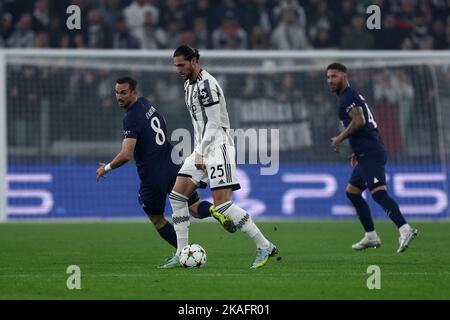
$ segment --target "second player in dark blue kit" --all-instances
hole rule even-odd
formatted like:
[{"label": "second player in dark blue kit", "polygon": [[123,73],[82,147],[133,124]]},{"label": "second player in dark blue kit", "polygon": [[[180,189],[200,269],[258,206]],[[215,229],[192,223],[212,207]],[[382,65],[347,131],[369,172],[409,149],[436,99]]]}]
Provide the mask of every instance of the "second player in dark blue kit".
[{"label": "second player in dark blue kit", "polygon": [[[123,134],[124,138],[121,150],[109,164],[101,163],[96,172],[97,181],[108,172],[121,166],[134,157],[138,175],[140,179],[140,185],[138,201],[161,236],[170,244],[176,248],[177,244],[176,233],[172,224],[165,219],[164,214],[167,195],[171,192],[181,165],[173,163],[172,158],[173,147],[167,140],[167,130],[164,118],[148,100],[142,97],[137,99],[136,81],[128,76],[117,80],[115,87],[116,102],[126,111],[123,121]],[[232,222],[215,210],[214,205],[206,201],[200,201],[198,194],[194,192],[189,199],[189,210],[193,216],[200,219],[212,216],[218,220],[228,232],[233,232],[237,229]]]},{"label": "second player in dark blue kit", "polygon": [[352,151],[351,160],[353,171],[346,189],[347,196],[355,208],[359,218],[366,232],[362,240],[352,246],[356,251],[370,247],[378,247],[382,244],[376,232],[368,204],[362,196],[362,192],[368,188],[373,198],[385,211],[398,228],[400,233],[398,252],[404,252],[408,247],[410,242],[417,234],[417,229],[412,228],[406,221],[402,214],[396,201],[389,196],[387,192],[385,170],[387,155],[384,144],[378,133],[378,126],[364,98],[353,88],[349,84],[347,77],[347,70],[345,66],[339,63],[333,63],[327,67],[327,80],[330,90],[339,96],[339,116],[344,129],[339,135],[331,139],[331,146],[335,152],[339,152],[340,144],[348,138]]}]

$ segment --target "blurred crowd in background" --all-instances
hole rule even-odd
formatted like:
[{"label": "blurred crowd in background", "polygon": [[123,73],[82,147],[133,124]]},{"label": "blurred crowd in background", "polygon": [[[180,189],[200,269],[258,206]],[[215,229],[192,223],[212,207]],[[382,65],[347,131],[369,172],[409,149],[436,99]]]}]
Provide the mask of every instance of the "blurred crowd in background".
[{"label": "blurred crowd in background", "polygon": [[[26,150],[21,148],[36,147],[37,154],[45,155],[51,153],[51,147],[58,145],[66,147],[69,142],[110,141],[116,143],[122,138],[122,113],[114,98],[113,90],[116,79],[124,75],[123,71],[84,68],[76,71],[72,68],[65,68],[24,65],[8,68],[8,139],[10,147],[17,147],[19,152]],[[335,156],[329,149],[329,139],[339,132],[337,97],[328,90],[324,71],[304,71],[300,72],[254,74],[245,72],[234,74],[214,73],[226,94],[227,106],[233,128],[280,128],[280,149],[282,161],[335,161]],[[440,153],[439,140],[434,138],[440,128],[437,118],[449,119],[437,108],[438,94],[443,105],[450,103],[448,87],[450,76],[446,68],[437,68],[436,73],[438,83],[442,88],[437,92],[429,69],[426,65],[383,68],[365,67],[350,70],[350,81],[365,97],[371,108],[392,160],[404,161],[415,158],[438,161]],[[176,128],[193,128],[185,106],[182,80],[173,72],[134,71],[125,73],[137,78],[139,94],[147,97],[165,115],[170,133]],[[343,156],[346,162],[346,152]]]},{"label": "blurred crowd in background", "polygon": [[[0,0],[0,47],[15,48],[80,48],[139,49],[172,49],[182,43],[188,43],[200,49],[291,50],[326,49],[450,49],[450,0],[402,0],[394,1],[372,0],[222,0]],[[8,137],[9,155],[25,156],[48,155],[56,144],[65,147],[72,141],[78,147],[78,142],[109,141],[114,143],[121,139],[122,113],[118,108],[112,91],[116,79],[124,75],[124,70],[139,81],[139,92],[153,102],[166,117],[170,131],[176,128],[191,128],[190,119],[185,109],[182,82],[175,72],[148,70],[87,67],[71,67],[69,62],[62,67],[25,60],[7,69]],[[263,73],[228,73],[214,72],[226,95],[233,128],[280,128],[281,161],[335,161],[335,155],[329,151],[329,138],[338,132],[336,97],[327,89],[324,71],[307,70],[287,72],[270,72],[278,66],[270,60],[260,62]],[[450,75],[445,64],[438,67],[404,65],[389,67],[361,66],[350,70],[350,82],[364,95],[373,111],[392,159],[402,161],[418,158],[438,162],[441,154],[437,130],[441,130],[439,119],[450,124],[449,112],[445,118],[437,107],[450,104]],[[381,9],[382,30],[366,29],[366,7],[376,3]],[[81,30],[67,30],[67,7],[73,4],[81,8]],[[232,65],[234,60],[224,61],[220,65]]]},{"label": "blurred crowd in background", "polygon": [[[202,49],[304,50],[309,49],[450,49],[450,0],[400,0],[396,1],[374,0],[179,0],[0,0],[0,47],[18,48],[89,48],[130,49],[171,49],[184,42]],[[367,30],[366,25],[366,8],[373,3],[381,8],[381,30]],[[73,4],[81,8],[81,30],[67,30],[66,19],[70,16],[66,12],[67,7]]]}]

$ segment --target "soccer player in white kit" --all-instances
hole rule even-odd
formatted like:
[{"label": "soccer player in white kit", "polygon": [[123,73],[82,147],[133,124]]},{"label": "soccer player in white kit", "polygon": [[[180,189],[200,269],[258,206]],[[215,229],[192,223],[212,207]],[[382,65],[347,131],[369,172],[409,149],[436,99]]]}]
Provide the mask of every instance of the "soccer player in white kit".
[{"label": "soccer player in white kit", "polygon": [[175,230],[177,234],[177,253],[162,266],[162,268],[171,268],[179,266],[179,255],[182,248],[188,244],[189,225],[188,196],[194,192],[198,187],[205,187],[209,181],[212,196],[217,211],[232,220],[236,227],[250,236],[255,242],[257,249],[256,258],[251,267],[256,268],[262,267],[267,263],[268,259],[278,253],[276,246],[266,239],[247,212],[232,202],[232,191],[240,188],[236,175],[235,151],[234,142],[229,132],[230,126],[224,94],[216,79],[205,70],[201,69],[199,63],[199,51],[185,44],[174,50],[173,61],[178,73],[184,80],[185,102],[191,117],[194,129],[195,150],[185,161],[177,177],[175,184],[169,197],[173,212],[172,217]]}]

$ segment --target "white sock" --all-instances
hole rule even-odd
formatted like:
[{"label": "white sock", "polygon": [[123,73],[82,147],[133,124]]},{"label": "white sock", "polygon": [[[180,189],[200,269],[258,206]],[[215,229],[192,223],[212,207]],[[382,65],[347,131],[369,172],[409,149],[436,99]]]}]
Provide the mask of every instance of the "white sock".
[{"label": "white sock", "polygon": [[236,227],[250,236],[254,240],[257,247],[261,249],[266,249],[270,246],[270,242],[266,239],[259,229],[253,221],[249,214],[241,208],[229,201],[216,207],[217,211],[223,214],[232,220]]},{"label": "white sock", "polygon": [[410,225],[406,223],[407,224],[402,225],[399,229],[400,235],[404,235],[405,234],[411,229]]},{"label": "white sock", "polygon": [[189,227],[190,223],[189,219],[188,198],[182,194],[172,191],[169,196],[170,203],[173,211],[172,217],[174,229],[175,229],[177,237],[177,248],[176,255],[179,256],[182,249],[189,244]]},{"label": "white sock", "polygon": [[377,239],[378,236],[375,230],[371,232],[366,232],[365,235],[369,240],[373,240]]}]

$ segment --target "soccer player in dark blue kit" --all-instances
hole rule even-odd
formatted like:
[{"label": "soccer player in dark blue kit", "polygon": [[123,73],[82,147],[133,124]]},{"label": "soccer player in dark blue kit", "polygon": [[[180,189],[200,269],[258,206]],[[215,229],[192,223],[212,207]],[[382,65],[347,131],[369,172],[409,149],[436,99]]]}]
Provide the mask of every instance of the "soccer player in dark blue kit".
[{"label": "soccer player in dark blue kit", "polygon": [[[123,120],[123,132],[124,138],[121,150],[109,164],[101,163],[96,172],[97,181],[108,172],[121,166],[134,157],[139,178],[141,182],[138,201],[163,239],[176,248],[177,244],[177,238],[173,225],[166,220],[164,216],[166,197],[172,189],[181,166],[173,162],[171,156],[173,147],[167,140],[167,131],[165,121],[163,117],[148,100],[142,97],[137,97],[136,81],[128,76],[117,80],[115,87],[116,100],[121,108],[125,109],[126,113]],[[205,201],[200,201],[198,194],[194,192],[189,199],[189,211],[195,217],[201,219],[212,216],[218,220],[227,231],[235,232],[236,228],[232,222],[216,210],[212,203]]]},{"label": "soccer player in dark blue kit", "polygon": [[335,152],[339,152],[340,144],[348,138],[352,151],[351,160],[353,172],[346,189],[347,196],[355,208],[358,216],[365,230],[365,235],[361,241],[352,245],[352,249],[359,250],[367,248],[380,246],[381,242],[375,230],[369,207],[362,195],[363,191],[368,188],[373,198],[384,210],[400,231],[398,254],[405,251],[418,232],[408,224],[400,211],[397,202],[390,197],[387,191],[385,175],[385,166],[387,158],[385,147],[378,133],[377,124],[364,98],[354,89],[349,85],[346,66],[339,63],[332,63],[327,68],[327,80],[330,90],[339,96],[339,117],[345,129],[337,136],[331,138],[331,147]]}]

